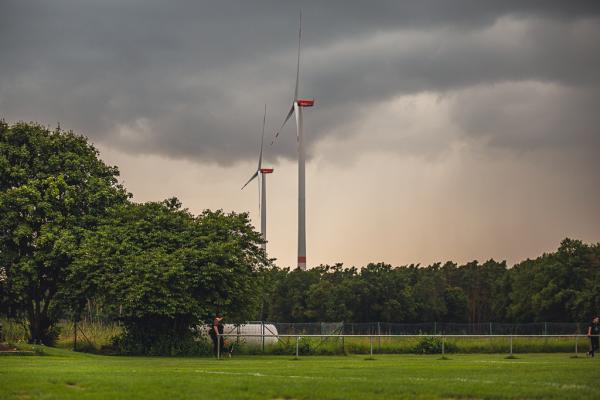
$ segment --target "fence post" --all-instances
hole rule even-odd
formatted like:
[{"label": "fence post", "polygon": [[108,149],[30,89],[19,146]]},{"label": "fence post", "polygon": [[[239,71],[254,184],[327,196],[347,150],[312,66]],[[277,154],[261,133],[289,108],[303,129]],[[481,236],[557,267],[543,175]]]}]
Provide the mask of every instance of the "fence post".
[{"label": "fence post", "polygon": [[489,334],[492,335],[492,322],[490,322],[489,325]]},{"label": "fence post", "polygon": [[73,350],[76,351],[77,347],[77,322],[75,319],[74,324],[74,337]]},{"label": "fence post", "polygon": [[544,322],[544,335],[547,335],[548,334],[547,327],[547,322]]},{"label": "fence post", "polygon": [[576,334],[575,341],[575,356],[578,357],[578,340],[579,336],[577,335]]},{"label": "fence post", "polygon": [[216,337],[217,339],[217,358],[219,361],[220,357],[221,339],[221,334],[220,334],[218,332]]},{"label": "fence post", "polygon": [[374,337],[370,336],[370,355],[372,358],[373,354],[373,338]]},{"label": "fence post", "polygon": [[434,321],[434,335],[438,334],[437,333],[437,321]]},{"label": "fence post", "polygon": [[378,352],[381,353],[381,337],[380,322],[377,322],[378,336]]},{"label": "fence post", "polygon": [[299,336],[297,336],[296,339],[297,339],[296,342],[296,359],[300,358],[299,357]]},{"label": "fence post", "polygon": [[342,338],[341,336],[342,342],[342,352],[345,353],[345,335],[344,337],[345,331],[345,326],[343,321],[342,324],[342,331],[341,329]]},{"label": "fence post", "polygon": [[513,354],[513,337],[511,333],[510,340],[510,356],[514,355]]},{"label": "fence post", "polygon": [[442,336],[442,358],[445,357],[445,336]]},{"label": "fence post", "polygon": [[262,345],[262,351],[264,354],[265,348],[265,332],[264,321],[261,321],[261,327]]}]

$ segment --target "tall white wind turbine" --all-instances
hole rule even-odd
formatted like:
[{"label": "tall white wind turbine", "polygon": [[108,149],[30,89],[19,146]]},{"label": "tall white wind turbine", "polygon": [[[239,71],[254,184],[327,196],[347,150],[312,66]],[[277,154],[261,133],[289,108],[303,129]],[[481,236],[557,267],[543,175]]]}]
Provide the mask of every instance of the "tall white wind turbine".
[{"label": "tall white wind turbine", "polygon": [[241,189],[243,190],[251,181],[258,177],[259,177],[260,205],[261,227],[261,232],[264,242],[262,245],[263,250],[266,250],[266,179],[266,174],[273,173],[274,169],[272,168],[262,168],[262,163],[263,147],[266,118],[266,104],[263,119],[260,153],[259,154],[258,166],[256,171],[244,185]]},{"label": "tall white wind turbine", "polygon": [[297,267],[303,270],[306,270],[306,236],[305,213],[305,154],[303,136],[303,107],[312,107],[314,104],[314,99],[299,99],[298,94],[300,68],[301,30],[301,12],[300,14],[298,42],[297,71],[293,101],[290,109],[280,128],[275,134],[272,144],[276,139],[283,128],[292,115],[295,114],[298,146],[298,250]]}]

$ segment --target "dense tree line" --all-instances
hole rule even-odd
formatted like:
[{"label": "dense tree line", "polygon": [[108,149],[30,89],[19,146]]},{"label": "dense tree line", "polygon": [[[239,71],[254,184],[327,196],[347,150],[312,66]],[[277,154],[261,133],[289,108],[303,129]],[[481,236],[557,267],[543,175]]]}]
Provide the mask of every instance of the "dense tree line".
[{"label": "dense tree line", "polygon": [[220,309],[231,322],[260,319],[283,322],[339,321],[354,322],[479,322],[582,321],[600,310],[600,245],[565,239],[557,251],[508,267],[505,262],[491,260],[460,265],[450,262],[423,267],[416,265],[395,267],[382,263],[350,268],[339,265],[315,267],[307,271],[275,268],[260,246],[263,240],[249,222],[248,215],[208,210],[197,216],[187,211],[175,197],[161,202],[135,203],[118,180],[118,168],[106,165],[85,137],[58,129],[50,130],[36,124],[17,123],[11,126],[0,120],[0,316],[28,320],[31,341],[52,344],[57,334],[57,321],[63,317],[77,321],[90,300],[101,306],[104,317],[121,321],[125,332],[118,342],[128,352],[181,354],[194,345],[192,329]]},{"label": "dense tree line", "polygon": [[545,254],[533,260],[526,260],[509,269],[506,263],[491,260],[481,263],[475,261],[460,265],[450,262],[422,267],[415,265],[396,267],[382,263],[368,265],[362,268],[345,268],[340,264],[332,266],[322,266],[305,271],[285,269],[268,271],[270,285],[267,296],[265,318],[273,321],[288,322],[338,321],[353,322],[433,322],[486,322],[585,321],[600,311],[600,244],[587,245],[578,240],[564,239],[556,252]]}]

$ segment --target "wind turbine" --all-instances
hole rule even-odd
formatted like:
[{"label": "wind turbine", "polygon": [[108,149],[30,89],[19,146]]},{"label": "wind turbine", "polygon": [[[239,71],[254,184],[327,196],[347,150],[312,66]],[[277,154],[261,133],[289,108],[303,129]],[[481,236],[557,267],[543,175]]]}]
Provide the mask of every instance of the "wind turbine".
[{"label": "wind turbine", "polygon": [[262,163],[263,147],[266,118],[266,104],[263,119],[261,142],[258,164],[257,170],[244,185],[241,189],[242,190],[254,179],[260,176],[259,182],[260,192],[259,196],[261,221],[261,232],[262,236],[265,241],[262,245],[263,250],[266,250],[266,174],[273,173],[274,169],[272,168],[262,168]]},{"label": "wind turbine", "polygon": [[298,145],[298,253],[297,266],[302,270],[306,270],[306,236],[305,213],[305,154],[303,138],[303,107],[312,107],[314,104],[314,99],[300,99],[298,96],[300,61],[301,39],[301,19],[302,15],[300,11],[298,43],[297,70],[294,95],[291,107],[281,126],[275,135],[271,144],[272,145],[287,122],[291,117],[295,113]]}]

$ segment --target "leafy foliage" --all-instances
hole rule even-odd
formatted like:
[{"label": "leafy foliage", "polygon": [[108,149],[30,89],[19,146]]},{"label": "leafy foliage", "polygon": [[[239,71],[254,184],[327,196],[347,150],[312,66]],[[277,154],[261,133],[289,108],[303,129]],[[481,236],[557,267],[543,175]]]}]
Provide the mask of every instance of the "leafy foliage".
[{"label": "leafy foliage", "polygon": [[341,321],[350,322],[463,322],[478,323],[482,322],[587,321],[600,310],[598,295],[600,287],[600,244],[587,245],[577,240],[565,239],[555,253],[545,254],[534,260],[527,260],[509,269],[505,262],[490,260],[483,263],[475,261],[459,266],[452,262],[421,267],[413,265],[397,267],[381,263],[368,265],[361,269],[344,267],[340,264],[333,266],[322,266],[306,271],[286,269],[272,275],[267,318],[274,321],[289,322]]},{"label": "leafy foliage", "polygon": [[72,270],[71,282],[79,282],[80,295],[101,297],[112,315],[117,316],[125,325],[125,334],[117,344],[128,352],[150,354],[184,354],[194,348],[193,327],[210,317],[217,310],[225,312],[229,320],[243,319],[256,314],[260,304],[258,271],[269,265],[260,247],[261,237],[251,227],[246,214],[228,214],[206,211],[196,218],[183,208],[177,199],[170,199],[160,203],[126,204],[112,210],[96,230],[88,232],[81,245],[78,259]]},{"label": "leafy foliage", "polygon": [[10,126],[0,120],[0,264],[4,278],[0,283],[0,294],[2,306],[9,315],[25,314],[29,322],[32,341],[50,344],[55,340],[57,333],[54,324],[60,312],[56,299],[66,294],[66,273],[73,260],[73,254],[86,230],[92,229],[109,207],[124,202],[128,196],[117,181],[118,171],[116,167],[107,166],[99,159],[97,150],[82,136],[59,130],[51,131],[39,125],[20,123]]}]

